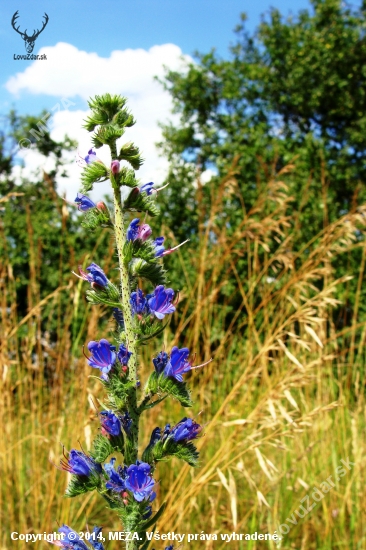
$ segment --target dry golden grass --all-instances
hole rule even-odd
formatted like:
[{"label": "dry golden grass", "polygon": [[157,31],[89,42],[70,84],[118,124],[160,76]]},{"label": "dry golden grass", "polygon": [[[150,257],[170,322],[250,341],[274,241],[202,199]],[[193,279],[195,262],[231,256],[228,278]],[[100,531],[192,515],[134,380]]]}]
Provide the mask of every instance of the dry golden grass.
[{"label": "dry golden grass", "polygon": [[[220,221],[222,203],[234,193],[239,194],[234,170],[221,184],[213,199],[208,223],[201,220],[200,248],[191,255],[195,276],[181,264],[184,282],[176,330],[166,329],[163,343],[167,349],[178,343],[197,351],[197,364],[213,356],[214,362],[191,376],[195,403],[193,412],[205,426],[205,435],[199,441],[201,467],[194,470],[175,461],[159,466],[158,501],[167,500],[167,511],[159,523],[160,532],[200,533],[273,532],[300,507],[302,498],[332,475],[342,459],[350,458],[355,465],[309,514],[292,526],[277,548],[322,549],[366,547],[365,516],[365,447],[364,350],[366,327],[359,320],[360,294],[365,264],[365,243],[356,236],[364,231],[366,206],[330,224],[324,223],[324,230],[309,243],[302,242],[297,212],[292,211],[287,181],[291,176],[291,165],[268,182],[254,207],[247,213],[243,200],[242,221],[231,234]],[[0,495],[1,549],[13,548],[8,532],[53,532],[62,521],[79,530],[96,522],[107,530],[119,530],[118,522],[106,509],[99,496],[90,495],[71,500],[62,497],[68,479],[48,461],[58,462],[61,441],[68,449],[80,442],[87,448],[98,427],[92,402],[102,395],[99,383],[88,378],[90,370],[78,351],[76,358],[68,333],[76,308],[85,308],[85,329],[79,337],[80,344],[106,335],[98,332],[99,310],[85,306],[80,283],[71,282],[67,288],[58,288],[48,298],[57,310],[60,293],[70,293],[70,307],[60,321],[56,345],[50,343],[40,329],[43,303],[37,299],[37,258],[33,255],[29,296],[29,313],[25,319],[18,320],[11,267],[3,264],[0,279],[2,345],[0,359],[2,370],[0,411],[4,436],[0,441],[2,484]],[[337,289],[346,289],[351,275],[359,281],[351,325],[339,330],[333,322],[332,309],[338,304]],[[146,443],[153,428],[184,416],[177,403],[164,403],[143,420],[142,442]],[[363,248],[362,261],[357,273],[335,280],[332,266],[339,256],[350,254],[355,247]],[[237,309],[230,312],[230,323],[224,323],[232,298],[221,292],[234,277],[240,294]],[[151,368],[151,357],[158,349],[155,341],[140,356],[142,382]],[[223,549],[227,543],[219,540],[191,543],[190,548]],[[275,547],[274,543],[230,542],[230,549]],[[45,378],[43,357],[47,354],[54,362],[52,383]],[[247,272],[238,271],[239,258],[246,258]],[[19,337],[19,326],[27,325],[26,337]],[[120,547],[120,543],[111,542],[108,550]]]}]

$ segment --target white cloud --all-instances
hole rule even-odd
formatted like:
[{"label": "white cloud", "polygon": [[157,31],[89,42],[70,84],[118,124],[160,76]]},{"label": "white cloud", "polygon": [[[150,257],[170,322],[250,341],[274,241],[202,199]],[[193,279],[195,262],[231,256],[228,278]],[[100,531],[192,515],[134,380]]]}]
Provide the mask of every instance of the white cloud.
[{"label": "white cloud", "polygon": [[[88,110],[77,110],[73,107],[64,110],[61,99],[68,98],[78,106],[78,97],[86,101],[89,97],[107,92],[128,96],[128,104],[138,123],[126,132],[126,141],[134,141],[142,151],[146,162],[137,174],[144,181],[162,181],[166,172],[167,164],[165,159],[159,158],[155,145],[161,138],[161,132],[157,122],[172,119],[171,111],[172,103],[169,95],[154,78],[164,76],[164,65],[174,70],[182,70],[184,66],[181,49],[173,44],[154,46],[148,50],[139,49],[133,50],[113,51],[108,59],[100,57],[95,53],[81,51],[71,44],[59,43],[55,46],[42,48],[39,53],[47,55],[47,61],[35,61],[26,70],[11,77],[6,84],[7,90],[18,98],[20,94],[50,95],[55,97],[55,103],[60,105],[48,122],[52,130],[51,135],[54,139],[61,140],[66,132],[70,137],[78,140],[80,153],[86,152],[90,147],[89,134],[81,126]],[[59,186],[60,193],[66,191],[68,199],[72,200],[79,187],[79,167],[75,165],[70,168],[70,179],[60,179]],[[26,165],[26,175],[40,165],[40,157],[33,151],[22,151],[22,155]],[[102,160],[108,161],[108,157],[101,153]],[[99,195],[100,190],[96,190],[93,196]],[[187,60],[192,61],[189,56],[183,56]]]}]

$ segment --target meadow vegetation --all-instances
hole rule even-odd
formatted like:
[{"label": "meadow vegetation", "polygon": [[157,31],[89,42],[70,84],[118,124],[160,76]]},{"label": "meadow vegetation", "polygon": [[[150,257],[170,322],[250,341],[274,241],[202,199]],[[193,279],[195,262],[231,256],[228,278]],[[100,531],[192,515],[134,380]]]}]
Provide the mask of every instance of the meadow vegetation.
[{"label": "meadow vegetation", "polygon": [[[165,126],[161,149],[170,162],[168,191],[160,196],[161,214],[152,225],[156,234],[164,234],[172,246],[190,237],[190,242],[168,258],[170,285],[180,293],[178,308],[160,342],[147,345],[139,357],[142,383],[146,380],[154,353],[179,343],[197,353],[197,364],[214,357],[210,365],[189,374],[195,398],[193,414],[205,428],[199,442],[202,466],[194,470],[173,461],[159,465],[158,505],[163,494],[170,503],[158,526],[160,532],[200,533],[273,532],[286,522],[290,529],[277,547],[273,542],[230,542],[232,550],[271,548],[306,550],[360,549],[366,547],[365,426],[365,234],[364,53],[364,6],[358,14],[343,8],[338,0],[313,0],[314,15],[303,13],[298,20],[283,21],[276,10],[253,38],[247,35],[241,23],[231,60],[219,60],[214,52],[200,56],[185,74],[167,73],[166,83],[181,119],[181,125]],[[117,279],[115,246],[106,228],[92,236],[76,222],[76,211],[58,197],[55,181],[63,169],[62,152],[73,147],[72,142],[56,143],[49,136],[34,146],[56,159],[54,172],[16,186],[12,177],[16,141],[37,119],[12,115],[0,141],[0,290],[1,372],[0,411],[3,433],[0,443],[0,548],[25,550],[26,544],[9,541],[9,531],[42,533],[57,530],[57,521],[84,531],[85,523],[103,525],[105,531],[119,530],[98,496],[70,499],[63,497],[68,479],[56,469],[64,445],[69,450],[77,440],[87,450],[99,425],[94,404],[102,391],[82,353],[83,344],[102,337],[114,326],[103,307],[90,307],[83,296],[81,283],[70,272],[95,260],[113,281]],[[152,430],[168,417],[178,421],[182,415],[178,405],[162,403],[143,421],[144,446]],[[331,476],[335,484],[308,513],[300,517],[301,501]],[[224,549],[227,542],[194,542],[191,548]],[[340,479],[336,472],[341,460],[353,462]],[[119,548],[121,543],[111,541],[108,550]],[[210,168],[212,179],[204,178]]]}]

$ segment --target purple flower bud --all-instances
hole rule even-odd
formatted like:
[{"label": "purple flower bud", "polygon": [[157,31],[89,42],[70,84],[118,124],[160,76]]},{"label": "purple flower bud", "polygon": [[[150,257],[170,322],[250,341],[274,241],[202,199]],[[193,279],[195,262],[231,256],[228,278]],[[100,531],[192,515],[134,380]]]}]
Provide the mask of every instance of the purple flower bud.
[{"label": "purple flower bud", "polygon": [[154,446],[161,438],[161,429],[158,427],[156,427],[152,432],[150,439],[149,446]]},{"label": "purple flower bud", "polygon": [[154,479],[149,475],[151,468],[149,464],[137,461],[136,460],[136,465],[129,466],[127,470],[127,474],[125,482],[127,490],[131,491],[136,501],[141,502],[148,499],[151,500],[154,495],[153,490],[155,483]]},{"label": "purple flower bud", "polygon": [[127,241],[133,241],[140,240],[144,242],[151,236],[152,232],[151,227],[147,224],[143,224],[140,226],[140,218],[135,218],[129,225],[127,229]]},{"label": "purple flower bud", "polygon": [[87,196],[77,192],[77,196],[74,201],[78,206],[78,210],[84,212],[88,211],[88,210],[96,207],[96,204],[88,197]]},{"label": "purple flower bud", "polygon": [[114,175],[118,174],[120,170],[120,162],[117,160],[113,160],[111,164],[111,170]]},{"label": "purple flower bud", "polygon": [[138,234],[137,238],[143,242],[144,242],[151,236],[152,232],[152,231],[151,227],[147,224],[144,224],[140,226],[138,230]]},{"label": "purple flower bud", "polygon": [[158,354],[156,358],[152,359],[153,365],[154,363],[155,370],[157,374],[161,374],[164,370],[168,362],[169,358],[167,353],[162,351]]},{"label": "purple flower bud", "polygon": [[148,304],[152,313],[159,319],[162,320],[166,314],[170,314],[174,312],[176,308],[171,303],[174,297],[174,291],[170,288],[165,289],[164,285],[158,285],[154,290],[154,295],[148,300]]},{"label": "purple flower bud", "polygon": [[117,322],[120,327],[124,328],[124,319],[122,310],[121,310],[117,308],[113,308],[113,316]]},{"label": "purple flower bud", "polygon": [[101,376],[104,380],[108,380],[108,374],[112,368],[116,360],[115,346],[111,345],[106,339],[102,339],[99,341],[92,341],[88,343],[88,350],[92,353],[92,357],[88,358],[88,363],[91,367],[101,369]]},{"label": "purple flower bud", "polygon": [[102,428],[102,433],[104,430],[105,434],[116,436],[121,435],[121,423],[119,418],[111,411],[103,411],[100,413],[100,417]]},{"label": "purple flower bud", "polygon": [[132,292],[130,298],[130,302],[133,314],[143,315],[144,314],[149,314],[150,310],[148,304],[147,297],[145,297],[143,291],[139,289],[138,288],[136,292]]}]

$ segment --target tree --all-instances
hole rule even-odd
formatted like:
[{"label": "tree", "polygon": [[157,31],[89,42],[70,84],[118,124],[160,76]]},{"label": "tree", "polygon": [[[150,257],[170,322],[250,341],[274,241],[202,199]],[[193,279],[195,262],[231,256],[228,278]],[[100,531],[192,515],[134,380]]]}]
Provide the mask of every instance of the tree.
[{"label": "tree", "polygon": [[[190,216],[190,211],[201,213],[201,223],[207,223],[207,214],[220,182],[233,168],[241,196],[231,196],[224,201],[220,223],[233,232],[243,218],[241,200],[247,210],[253,205],[263,189],[263,183],[273,177],[291,161],[296,166],[289,176],[283,175],[294,197],[293,208],[298,214],[297,230],[302,234],[296,243],[305,243],[314,237],[329,223],[343,213],[355,210],[360,202],[365,200],[366,158],[365,116],[366,106],[364,61],[366,52],[365,33],[365,4],[358,11],[347,7],[339,0],[312,0],[313,14],[306,10],[300,12],[297,17],[284,19],[276,8],[252,35],[245,30],[245,14],[236,29],[236,43],[231,49],[231,59],[220,59],[214,50],[206,54],[197,54],[196,63],[189,64],[184,72],[167,71],[163,84],[172,96],[175,112],[180,116],[180,124],[163,125],[163,141],[159,146],[170,162],[170,191],[160,223],[166,219],[180,240],[187,237],[198,240],[200,215]],[[360,264],[360,248],[349,258],[339,259],[334,268],[337,276]],[[197,179],[209,168],[217,175],[197,191]],[[180,187],[184,187],[188,209],[174,201]]]},{"label": "tree", "polygon": [[[0,198],[2,196],[0,218],[0,255],[2,259],[2,267],[10,269],[15,282],[16,304],[19,318],[23,317],[40,301],[52,293],[59,287],[67,285],[70,279],[70,273],[83,261],[90,249],[93,237],[77,223],[76,216],[57,193],[56,179],[60,176],[67,176],[67,162],[65,152],[76,149],[76,144],[66,136],[63,141],[57,142],[52,139],[49,132],[45,131],[42,139],[34,140],[34,148],[43,155],[54,159],[54,169],[48,173],[40,172],[35,175],[35,181],[30,181],[24,178],[16,184],[12,169],[17,161],[18,141],[29,134],[29,130],[35,127],[44,114],[37,116],[20,116],[13,112],[3,118],[3,128],[0,135]],[[43,310],[43,328],[55,339],[59,320],[65,315],[69,300],[67,293],[63,292],[59,296],[56,310],[52,301]],[[103,245],[107,246],[105,237],[99,239],[100,248],[95,254],[94,260],[98,261],[98,255],[104,254]],[[78,332],[81,322],[81,315],[74,323],[73,331]]]},{"label": "tree", "polygon": [[[312,171],[318,203],[322,194],[321,177],[326,177],[329,217],[337,216],[341,210],[350,210],[356,192],[364,196],[366,141],[366,76],[364,61],[366,53],[364,7],[357,11],[346,8],[341,0],[312,0],[314,15],[305,9],[295,18],[284,19],[277,9],[272,10],[268,21],[264,20],[252,36],[245,29],[245,16],[241,15],[241,22],[236,29],[237,42],[231,49],[231,58],[227,60],[220,59],[213,49],[209,54],[198,54],[196,64],[190,64],[185,74],[168,70],[164,84],[172,95],[175,110],[180,116],[181,125],[165,125],[162,149],[171,161],[172,175],[193,164],[201,171],[213,167],[221,176],[227,171],[235,156],[239,157],[238,170],[249,205],[256,194],[256,179],[263,166],[275,161],[276,169],[281,168],[292,156],[299,156],[297,181]],[[323,204],[314,218],[316,229],[320,227],[324,209]]]}]

